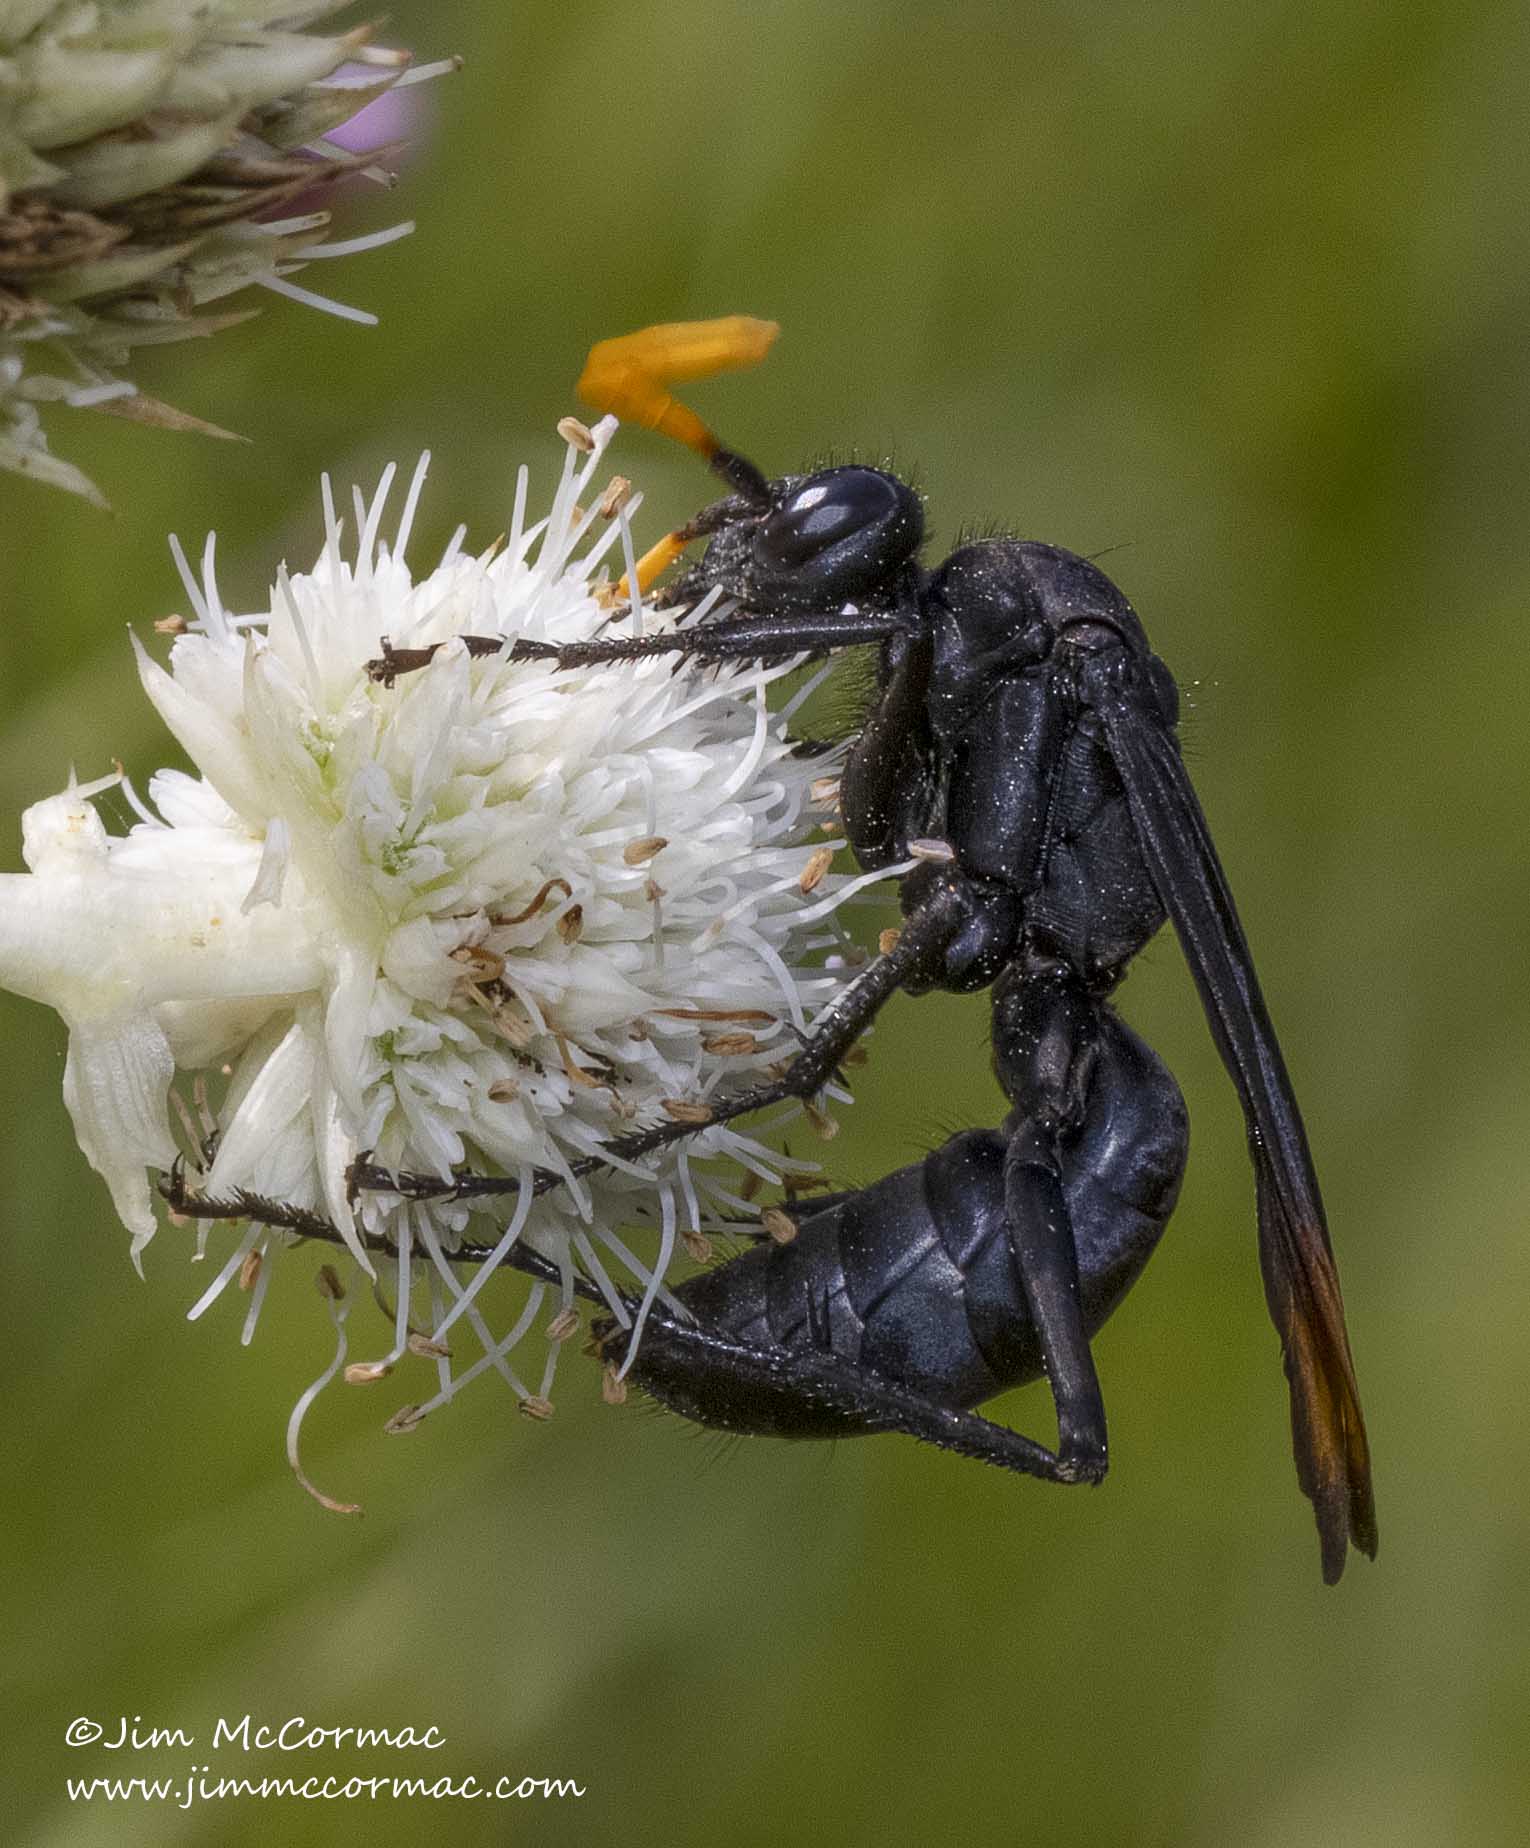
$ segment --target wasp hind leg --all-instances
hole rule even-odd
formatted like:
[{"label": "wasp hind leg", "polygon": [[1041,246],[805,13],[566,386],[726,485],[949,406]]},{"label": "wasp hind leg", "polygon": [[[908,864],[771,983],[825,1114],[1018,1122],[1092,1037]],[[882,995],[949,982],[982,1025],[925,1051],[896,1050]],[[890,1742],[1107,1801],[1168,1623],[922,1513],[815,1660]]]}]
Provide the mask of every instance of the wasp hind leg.
[{"label": "wasp hind leg", "polygon": [[[815,1439],[894,1432],[994,1466],[1039,1479],[1067,1483],[1080,1478],[1053,1453],[1031,1439],[973,1413],[943,1406],[919,1391],[823,1349],[752,1345],[667,1318],[648,1323],[630,1377],[654,1398],[697,1423],[741,1434]],[[601,1357],[620,1363],[625,1354],[626,1330],[601,1334]]]},{"label": "wasp hind leg", "polygon": [[1025,1302],[1038,1335],[1057,1414],[1059,1454],[1071,1479],[1100,1482],[1108,1466],[1107,1417],[1084,1316],[1078,1252],[1064,1188],[1065,1148],[1086,1119],[1103,1024],[1099,1006],[1072,973],[1041,960],[1031,968],[1021,964],[995,995],[993,1038],[997,1071],[1014,1108],[1005,1128],[1009,1138],[1004,1165],[1005,1204],[1010,1245]]}]

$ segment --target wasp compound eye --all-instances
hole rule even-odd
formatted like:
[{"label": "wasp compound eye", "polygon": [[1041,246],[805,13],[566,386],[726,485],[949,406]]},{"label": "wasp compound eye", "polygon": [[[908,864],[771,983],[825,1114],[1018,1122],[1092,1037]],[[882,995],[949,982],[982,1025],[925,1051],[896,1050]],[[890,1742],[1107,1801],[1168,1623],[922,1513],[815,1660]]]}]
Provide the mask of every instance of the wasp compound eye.
[{"label": "wasp compound eye", "polygon": [[757,529],[753,545],[753,586],[756,593],[786,604],[823,607],[826,603],[871,598],[890,584],[913,557],[923,536],[923,515],[919,498],[908,486],[889,473],[861,466],[845,466],[815,473],[791,485]]}]

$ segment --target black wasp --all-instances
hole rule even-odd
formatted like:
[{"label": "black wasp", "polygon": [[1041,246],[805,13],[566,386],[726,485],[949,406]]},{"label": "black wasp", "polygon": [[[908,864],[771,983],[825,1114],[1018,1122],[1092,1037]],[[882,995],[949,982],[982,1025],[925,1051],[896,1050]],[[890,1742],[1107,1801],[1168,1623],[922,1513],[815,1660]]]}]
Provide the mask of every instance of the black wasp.
[{"label": "black wasp", "polygon": [[[896,475],[858,465],[772,479],[719,443],[666,387],[760,358],[775,329],[737,319],[651,328],[595,347],[580,386],[588,401],[685,441],[705,456],[730,491],[646,555],[637,573],[643,589],[694,540],[709,539],[703,558],[655,601],[688,605],[718,589],[734,613],[650,635],[549,650],[568,666],[671,651],[697,664],[878,647],[876,693],[842,774],[841,805],[847,841],[866,869],[919,860],[901,882],[902,934],[841,991],[784,1077],[728,1100],[717,1120],[818,1090],[893,991],[992,989],[992,1058],[1011,1109],[1000,1129],[959,1133],[928,1158],[869,1187],[818,1202],[789,1244],[764,1243],[676,1288],[693,1321],[654,1312],[630,1375],[687,1418],[736,1432],[815,1437],[896,1430],[1009,1469],[1061,1482],[1099,1481],[1107,1469],[1106,1419],[1089,1341],[1144,1267],[1175,1204],[1188,1148],[1185,1108],[1174,1078],[1108,1004],[1132,957],[1172,919],[1245,1114],[1256,1179],[1261,1270],[1289,1381],[1297,1477],[1315,1506],[1325,1580],[1340,1577],[1349,1540],[1374,1555],[1376,1530],[1367,1445],[1331,1246],[1304,1129],[1227,883],[1179,753],[1177,687],[1124,596],[1092,563],[1057,546],[998,537],[963,546],[931,571],[921,566],[922,502]],[[974,1414],[976,1404],[1044,1373],[1059,1423],[1055,1452]],[[691,1132],[671,1123],[612,1145],[629,1157]],[[607,1358],[625,1359],[627,1334],[606,1321],[595,1326]],[[420,663],[394,650],[375,669],[386,676]]]}]

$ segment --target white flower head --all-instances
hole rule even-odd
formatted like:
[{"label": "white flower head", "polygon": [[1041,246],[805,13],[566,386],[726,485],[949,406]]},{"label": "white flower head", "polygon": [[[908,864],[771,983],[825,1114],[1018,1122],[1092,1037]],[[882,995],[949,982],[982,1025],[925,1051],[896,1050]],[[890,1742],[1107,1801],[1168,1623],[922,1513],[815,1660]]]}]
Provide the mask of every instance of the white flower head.
[{"label": "white flower head", "polygon": [[[733,1188],[739,1166],[778,1179],[782,1158],[723,1122],[638,1160],[576,1171],[621,1134],[665,1122],[760,1080],[835,992],[836,905],[866,882],[825,872],[826,758],[799,755],[766,695],[786,666],[675,671],[673,656],[583,669],[470,653],[461,636],[565,642],[611,632],[604,560],[632,556],[628,502],[594,483],[615,420],[589,432],[575,424],[550,516],[529,526],[523,468],[506,543],[473,557],[455,537],[435,570],[412,579],[404,554],[426,468],[416,469],[391,543],[381,537],[393,469],[369,502],[357,495],[352,542],[326,495],[327,543],[311,573],[278,576],[267,610],[234,616],[220,599],[209,540],[200,581],[184,573],[194,612],[162,667],[136,642],[143,687],[201,775],[161,770],[127,835],[111,836],[90,800],[121,774],[38,803],[23,818],[28,873],[0,880],[0,982],[57,1008],[70,1029],[65,1094],[83,1151],[107,1181],[137,1258],[156,1230],[149,1171],[189,1162],[198,1194],[225,1202],[248,1195],[329,1221],[369,1272],[377,1249],[396,1253],[398,1331],[382,1371],[427,1327],[445,1398],[468,1376],[435,1350],[459,1320],[534,1410],[546,1399],[519,1380],[505,1358],[542,1303],[541,1282],[508,1337],[490,1335],[478,1292],[493,1262],[469,1274],[450,1260],[460,1245],[531,1246],[558,1264],[568,1309],[576,1264],[605,1290],[618,1317],[647,1314],[677,1242],[749,1211]],[[515,1177],[520,1191],[482,1200],[351,1190],[356,1160],[448,1181],[461,1170]],[[197,1310],[243,1265],[246,1284],[292,1237],[256,1217]],[[384,683],[367,672],[385,638],[399,649],[436,650],[425,667]],[[642,1263],[620,1235],[635,1222],[653,1227],[658,1255]],[[613,1257],[638,1284],[624,1299],[605,1267]],[[564,1182],[534,1194],[539,1170]]]}]

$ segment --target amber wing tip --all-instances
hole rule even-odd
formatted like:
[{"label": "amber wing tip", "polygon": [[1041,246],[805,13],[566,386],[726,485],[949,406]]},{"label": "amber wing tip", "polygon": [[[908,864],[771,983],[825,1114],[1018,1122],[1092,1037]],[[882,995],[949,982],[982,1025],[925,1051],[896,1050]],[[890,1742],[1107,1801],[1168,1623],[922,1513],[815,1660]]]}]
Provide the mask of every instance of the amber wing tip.
[{"label": "amber wing tip", "polygon": [[1351,1544],[1369,1559],[1375,1560],[1378,1547],[1378,1531],[1370,1484],[1368,1477],[1331,1496],[1312,1496],[1319,1537],[1324,1583],[1330,1585],[1338,1583],[1345,1569],[1348,1548]]}]

